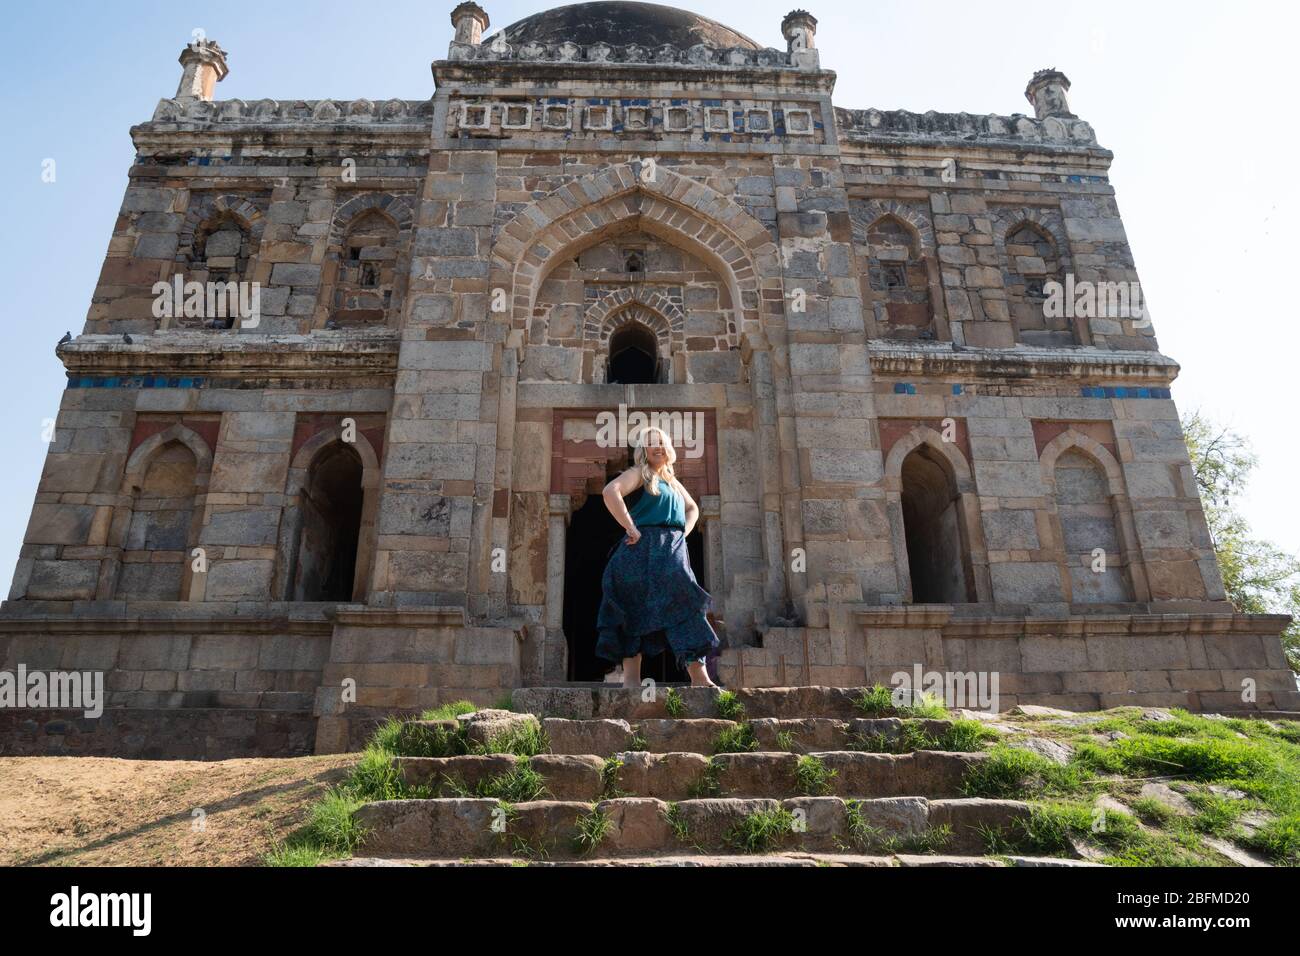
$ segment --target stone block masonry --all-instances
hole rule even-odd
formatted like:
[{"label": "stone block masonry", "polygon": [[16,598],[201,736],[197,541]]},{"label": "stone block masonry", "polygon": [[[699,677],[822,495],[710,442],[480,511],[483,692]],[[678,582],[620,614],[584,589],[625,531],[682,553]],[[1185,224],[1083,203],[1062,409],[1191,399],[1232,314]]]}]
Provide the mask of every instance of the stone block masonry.
[{"label": "stone block masonry", "polygon": [[[1235,712],[1300,707],[1279,640],[1284,619],[1238,615],[1227,602],[1173,398],[1179,365],[1161,352],[1150,315],[1053,314],[1048,289],[1139,281],[1108,171],[1113,157],[1068,105],[1069,80],[1055,70],[1035,74],[1026,93],[1032,115],[914,113],[836,107],[809,13],[787,16],[773,49],[696,14],[595,3],[541,14],[491,34],[487,10],[461,3],[428,100],[215,100],[227,54],[213,43],[186,48],[180,89],[131,132],[136,155],[82,334],[57,349],[69,379],[0,626],[0,666],[103,670],[110,712],[94,725],[59,714],[0,714],[0,746],[168,758],[356,748],[379,720],[466,699],[487,707],[518,688],[601,682],[593,624],[609,530],[599,493],[630,455],[599,440],[600,415],[661,411],[703,421],[703,454],[678,462],[701,513],[689,550],[726,648],[716,670],[732,686],[862,686],[914,667],[999,673],[1005,702],[1097,707],[1136,702]],[[256,323],[154,312],[155,283],[257,284],[262,311]]]}]

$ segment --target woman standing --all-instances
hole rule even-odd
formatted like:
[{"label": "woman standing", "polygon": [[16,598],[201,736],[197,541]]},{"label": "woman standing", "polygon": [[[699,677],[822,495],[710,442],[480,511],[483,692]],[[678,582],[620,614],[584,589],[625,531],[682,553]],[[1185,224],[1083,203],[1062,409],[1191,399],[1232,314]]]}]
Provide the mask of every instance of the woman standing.
[{"label": "woman standing", "polygon": [[[656,656],[671,648],[680,667],[689,671],[693,687],[716,687],[707,673],[707,657],[722,645],[706,616],[713,599],[700,587],[689,562],[687,539],[700,518],[699,507],[675,476],[677,455],[667,434],[658,428],[643,431],[635,451],[635,466],[606,486],[603,497],[611,514],[628,533],[608,564],[603,579],[603,599],[599,614],[597,656],[611,662],[623,661],[624,687],[639,688],[642,655]],[[646,491],[630,512],[623,499],[639,489]]]}]

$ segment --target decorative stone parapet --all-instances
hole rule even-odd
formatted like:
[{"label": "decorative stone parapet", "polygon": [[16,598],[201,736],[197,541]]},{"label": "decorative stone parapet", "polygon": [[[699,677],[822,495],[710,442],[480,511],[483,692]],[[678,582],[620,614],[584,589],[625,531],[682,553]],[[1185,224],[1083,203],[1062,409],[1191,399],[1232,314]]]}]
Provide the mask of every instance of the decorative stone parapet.
[{"label": "decorative stone parapet", "polygon": [[158,105],[151,121],[155,123],[201,124],[242,124],[262,126],[290,125],[294,126],[327,125],[333,126],[424,125],[432,120],[432,101],[411,101],[392,99],[377,103],[363,98],[349,101],[331,100],[304,101],[264,99],[248,102],[238,99],[215,101],[180,99],[163,99]]},{"label": "decorative stone parapet", "polygon": [[836,124],[841,134],[850,141],[903,141],[920,142],[931,140],[964,142],[972,144],[1005,143],[1020,145],[1031,143],[1057,146],[1098,148],[1095,131],[1086,121],[1061,117],[1050,117],[1041,120],[1019,114],[1008,116],[928,112],[920,114],[903,110],[883,111],[876,109],[855,110],[836,108]]},{"label": "decorative stone parapet", "polygon": [[741,47],[720,49],[701,44],[684,49],[670,45],[651,47],[636,45],[616,46],[604,43],[582,46],[572,42],[557,44],[528,43],[513,46],[499,33],[493,41],[483,45],[452,42],[448,59],[455,61],[567,63],[572,64],[623,64],[745,68],[762,67],[777,69],[819,69],[815,50],[789,52],[771,48],[756,50]]}]

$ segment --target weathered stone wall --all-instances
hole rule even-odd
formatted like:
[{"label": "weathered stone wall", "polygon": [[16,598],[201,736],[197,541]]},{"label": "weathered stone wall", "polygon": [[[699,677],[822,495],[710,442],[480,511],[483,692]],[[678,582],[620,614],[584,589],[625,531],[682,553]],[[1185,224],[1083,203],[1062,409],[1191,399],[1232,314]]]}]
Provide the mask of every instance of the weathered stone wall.
[{"label": "weathered stone wall", "polygon": [[[708,454],[682,468],[703,512],[704,575],[726,643],[723,678],[750,684],[870,682],[913,664],[1002,671],[1006,700],[1100,705],[1144,701],[1227,708],[1247,675],[1259,683],[1258,707],[1300,706],[1279,661],[1278,620],[1237,618],[1227,603],[1170,390],[1179,367],[1160,353],[1149,314],[1048,315],[1049,283],[1135,284],[1137,276],[1108,175],[1111,156],[1064,103],[1065,78],[1043,73],[1029,90],[1036,117],[837,110],[806,21],[788,22],[790,50],[489,41],[469,18],[436,76],[430,101],[209,101],[225,57],[217,47],[190,50],[182,92],[131,132],[138,152],[83,335],[59,348],[70,378],[2,624],[6,664],[107,670],[115,708],[178,714],[176,726],[214,741],[185,753],[229,753],[294,736],[310,711],[321,750],[352,747],[378,718],[466,698],[491,705],[505,689],[566,680],[565,562],[571,518],[623,452],[593,447],[593,416],[623,408],[698,413],[708,421]],[[259,284],[259,321],[156,312],[155,283],[174,279]],[[157,754],[127,717],[92,740],[57,720],[13,729],[33,749],[41,732],[55,745]],[[611,347],[627,329],[639,330],[658,364],[654,384],[609,384]],[[317,626],[270,637],[251,624],[294,607],[322,616]],[[331,564],[332,544],[356,533],[350,585]],[[257,713],[237,728],[195,708]],[[340,538],[327,522],[340,513],[361,518]],[[164,624],[177,614],[192,624],[171,635]]]}]

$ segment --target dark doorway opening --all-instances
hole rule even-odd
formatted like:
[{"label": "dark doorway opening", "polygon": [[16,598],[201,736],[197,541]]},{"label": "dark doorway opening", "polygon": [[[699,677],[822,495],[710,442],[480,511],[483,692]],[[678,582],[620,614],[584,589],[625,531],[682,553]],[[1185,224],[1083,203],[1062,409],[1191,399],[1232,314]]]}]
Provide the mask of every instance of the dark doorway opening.
[{"label": "dark doorway opening", "polygon": [[658,384],[660,364],[657,355],[657,339],[651,331],[635,323],[615,334],[611,340],[608,383],[625,385]]},{"label": "dark doorway opening", "polygon": [[[596,657],[595,650],[598,637],[597,625],[600,606],[603,599],[602,579],[613,551],[626,534],[609,512],[601,495],[592,493],[581,509],[574,513],[568,530],[563,625],[569,652],[568,680],[575,682],[602,682],[622,662],[606,662]],[[642,660],[641,676],[662,684],[689,683],[689,675],[678,668],[672,654],[667,653]],[[687,541],[692,568],[698,580],[703,584],[704,550],[703,536],[698,526]],[[640,490],[626,500],[630,509],[645,491]]]},{"label": "dark doorway opening", "polygon": [[949,464],[929,446],[922,445],[905,460],[902,469],[902,504],[909,568],[912,581],[913,604],[970,604],[973,589],[962,527],[960,497]]},{"label": "dark doorway opening", "polygon": [[295,600],[309,602],[349,602],[353,600],[363,501],[362,477],[363,467],[359,455],[345,444],[336,442],[321,451],[312,464],[302,496],[302,527],[299,540],[294,588]]}]

